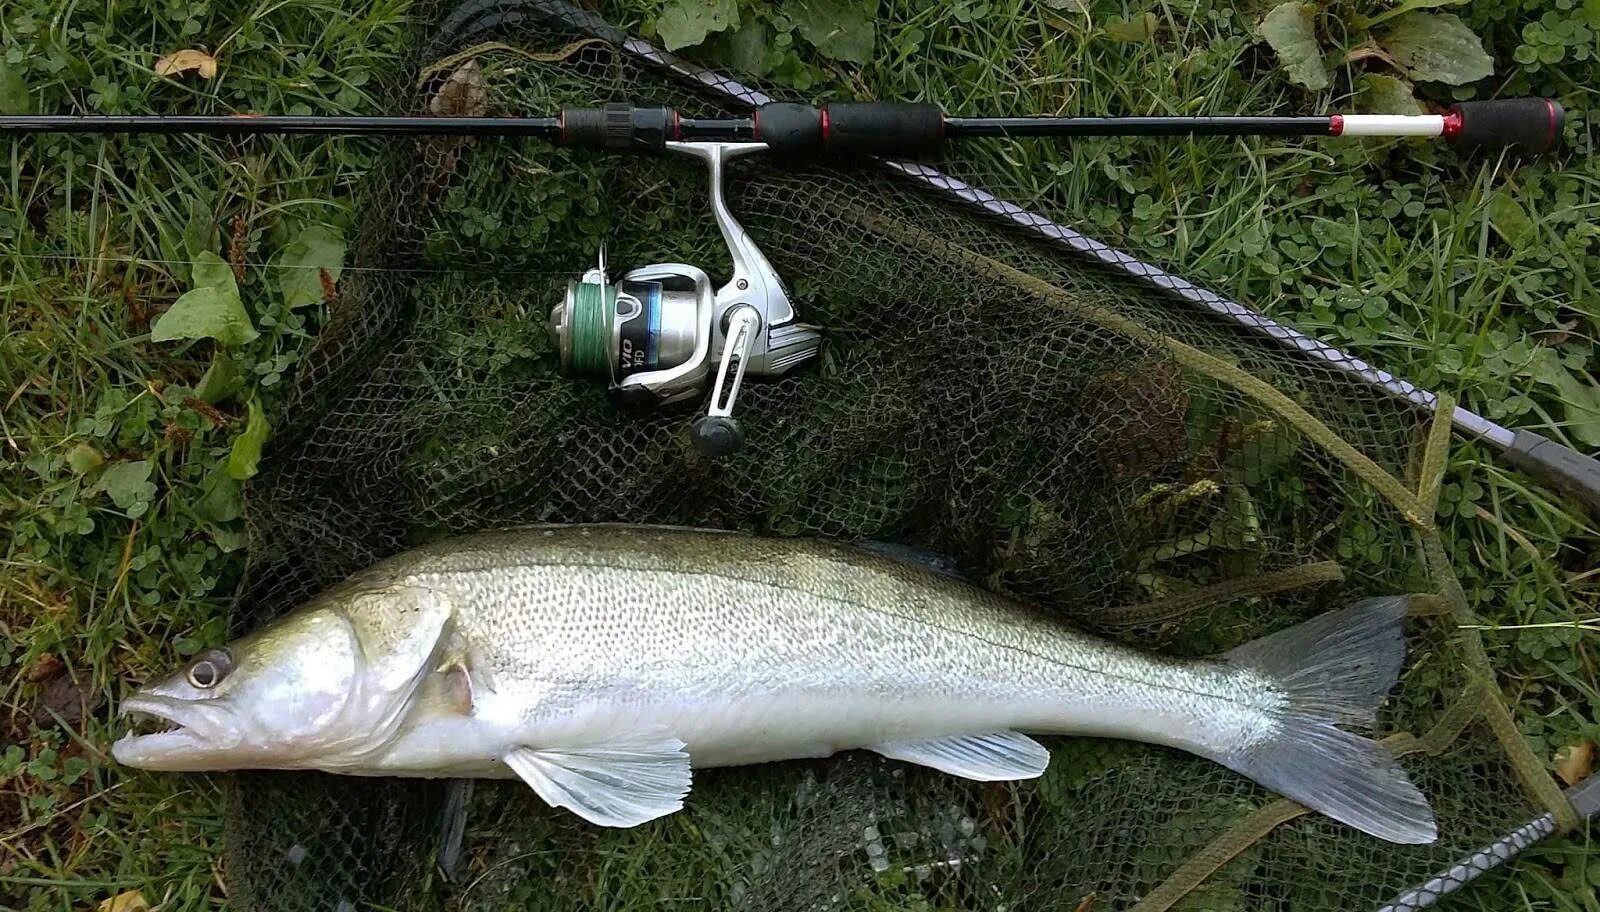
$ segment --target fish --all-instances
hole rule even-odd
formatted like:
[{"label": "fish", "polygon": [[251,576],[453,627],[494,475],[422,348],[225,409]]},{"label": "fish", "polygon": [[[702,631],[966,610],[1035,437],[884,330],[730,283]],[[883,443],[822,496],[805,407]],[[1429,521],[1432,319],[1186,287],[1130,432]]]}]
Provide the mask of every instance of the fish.
[{"label": "fish", "polygon": [[1137,740],[1197,754],[1373,837],[1407,845],[1434,842],[1438,829],[1428,802],[1384,746],[1345,728],[1371,726],[1404,661],[1405,596],[1362,599],[1216,656],[1191,659],[1149,653],[1078,631],[1042,612],[899,553],[822,540],[637,525],[568,525],[467,534],[434,542],[374,564],[250,635],[195,655],[184,667],[122,701],[120,712],[139,721],[111,749],[123,765],[151,770],[311,769],[344,775],[521,779],[548,803],[602,826],[632,827],[683,809],[695,769],[824,757],[856,748],[974,781],[1021,781],[1042,775],[1051,753],[1031,735],[1082,735]]}]

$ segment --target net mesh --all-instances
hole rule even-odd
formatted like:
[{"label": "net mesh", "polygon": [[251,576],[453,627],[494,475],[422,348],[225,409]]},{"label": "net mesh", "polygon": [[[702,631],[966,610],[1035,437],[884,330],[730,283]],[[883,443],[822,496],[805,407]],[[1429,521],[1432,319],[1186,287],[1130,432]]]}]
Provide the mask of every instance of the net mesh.
[{"label": "net mesh", "polygon": [[[330,323],[300,373],[248,505],[252,556],[235,623],[249,629],[375,560],[436,536],[529,522],[650,522],[906,543],[947,555],[974,579],[1104,634],[1187,655],[1224,649],[1362,594],[1440,593],[1412,624],[1412,662],[1381,724],[1438,813],[1443,839],[1431,846],[1392,846],[1300,809],[1212,763],[1159,747],[1090,739],[1053,739],[1050,771],[1033,783],[978,784],[864,755],[699,773],[687,811],[632,830],[597,829],[549,808],[516,782],[476,785],[457,883],[435,871],[445,784],[288,773],[242,773],[234,779],[226,854],[231,899],[243,910],[595,908],[1321,910],[1371,908],[1548,807],[1551,787],[1504,729],[1473,642],[1452,631],[1465,606],[1440,555],[1428,500],[1431,413],[1186,301],[1182,290],[1092,262],[1116,255],[1080,237],[1078,256],[871,162],[798,168],[742,159],[728,179],[732,206],[826,339],[819,361],[777,382],[747,382],[738,406],[748,443],[728,460],[705,460],[688,444],[688,411],[619,415],[598,385],[561,378],[545,327],[547,311],[604,241],[613,265],[679,261],[726,270],[697,162],[667,158],[599,158],[529,142],[427,139],[397,145],[366,183],[358,242]],[[413,112],[517,114],[621,100],[670,104],[693,116],[739,112],[725,81],[669,73],[590,15],[555,3],[498,1],[439,12],[396,103]],[[1007,196],[1003,144],[970,143],[937,162],[947,189],[962,182]]]}]

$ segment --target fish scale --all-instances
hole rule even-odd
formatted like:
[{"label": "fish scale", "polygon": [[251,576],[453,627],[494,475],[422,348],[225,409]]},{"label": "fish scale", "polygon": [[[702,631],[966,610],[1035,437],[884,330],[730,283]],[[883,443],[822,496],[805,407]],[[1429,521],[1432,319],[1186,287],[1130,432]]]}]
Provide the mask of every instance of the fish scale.
[{"label": "fish scale", "polygon": [[[586,689],[613,690],[618,680],[634,678],[669,707],[701,692],[759,700],[857,698],[870,692],[889,702],[868,728],[907,737],[944,730],[940,704],[958,700],[982,702],[991,724],[1041,731],[1084,731],[1094,720],[1057,718],[1070,700],[1090,712],[1141,709],[1164,717],[1158,736],[1173,736],[1178,718],[1210,723],[1209,734],[1230,747],[1259,735],[1265,710],[1279,702],[1258,676],[1209,664],[1160,660],[1054,625],[1001,598],[867,552],[807,541],[776,546],[762,539],[733,539],[750,553],[728,552],[729,539],[718,534],[637,532],[624,527],[577,532],[535,531],[486,536],[470,550],[426,555],[393,577],[395,583],[440,590],[457,606],[456,620],[464,636],[481,643],[497,690],[521,689],[529,714],[568,715],[593,696]],[[740,734],[696,727],[708,748],[690,754],[715,756],[722,742]],[[549,705],[542,694],[562,683],[572,705]],[[784,756],[788,746],[768,743],[775,756]],[[1227,713],[1235,718],[1228,726],[1214,723]]]},{"label": "fish scale", "polygon": [[[1335,728],[1335,721],[1366,720],[1395,681],[1403,656],[1404,599],[1369,600],[1210,659],[1155,656],[1076,631],[1024,606],[918,563],[836,543],[681,529],[611,525],[530,528],[447,539],[383,561],[225,652],[230,673],[211,691],[169,679],[129,703],[186,725],[186,699],[207,709],[191,730],[118,742],[119,759],[156,768],[306,767],[360,775],[519,777],[550,802],[604,825],[631,826],[677,810],[692,787],[690,769],[814,757],[857,748],[978,780],[1020,780],[1042,774],[1050,754],[1024,733],[1114,736],[1170,746],[1215,760],[1308,805],[1383,838],[1416,842],[1434,838],[1431,810],[1381,745]],[[229,726],[230,745],[206,762],[204,735]],[[293,739],[261,737],[282,716],[303,719]],[[358,648],[329,652],[327,629],[341,623]]]}]

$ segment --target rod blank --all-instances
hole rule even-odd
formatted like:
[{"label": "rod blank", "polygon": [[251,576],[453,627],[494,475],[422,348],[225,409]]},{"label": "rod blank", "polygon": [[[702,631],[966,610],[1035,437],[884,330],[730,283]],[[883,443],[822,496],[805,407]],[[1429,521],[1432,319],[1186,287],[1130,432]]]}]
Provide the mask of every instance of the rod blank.
[{"label": "rod blank", "polygon": [[946,134],[953,137],[985,136],[1040,137],[1217,135],[1332,135],[1333,116],[1260,117],[1255,116],[1146,117],[1011,117],[945,118]]},{"label": "rod blank", "polygon": [[854,153],[900,156],[927,152],[949,141],[975,137],[1214,136],[1432,136],[1473,148],[1518,146],[1529,152],[1547,151],[1559,143],[1565,113],[1554,100],[1530,98],[1460,103],[1442,115],[1209,116],[1059,117],[948,117],[934,105],[885,102],[846,102],[819,107],[774,102],[757,107],[750,118],[687,119],[671,108],[613,104],[598,108],[566,109],[556,116],[518,117],[207,115],[17,115],[0,117],[0,133],[121,133],[227,135],[281,134],[404,136],[433,135],[533,137],[576,147],[643,150],[659,148],[669,141],[761,141],[780,154]]},{"label": "rod blank", "polygon": [[294,135],[478,135],[524,136],[553,139],[559,135],[558,117],[492,118],[420,116],[315,116],[234,114],[230,115],[20,115],[0,116],[0,135],[11,133],[48,134],[85,134],[246,135],[261,134]]}]

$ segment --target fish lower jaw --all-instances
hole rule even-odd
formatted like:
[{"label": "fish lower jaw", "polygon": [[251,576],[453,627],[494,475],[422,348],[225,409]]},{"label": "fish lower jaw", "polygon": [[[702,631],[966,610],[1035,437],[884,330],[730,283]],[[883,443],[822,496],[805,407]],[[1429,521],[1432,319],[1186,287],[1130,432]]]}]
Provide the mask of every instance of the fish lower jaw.
[{"label": "fish lower jaw", "polygon": [[215,712],[207,712],[195,707],[157,698],[137,697],[124,701],[119,714],[129,720],[129,731],[112,745],[111,753],[119,763],[136,768],[164,771],[202,771],[232,768],[227,761],[241,740],[233,726]]},{"label": "fish lower jaw", "polygon": [[175,729],[144,734],[127,734],[112,744],[111,753],[118,763],[135,768],[162,771],[191,771],[223,768],[203,759],[209,752],[206,743],[191,731],[181,726]]}]

